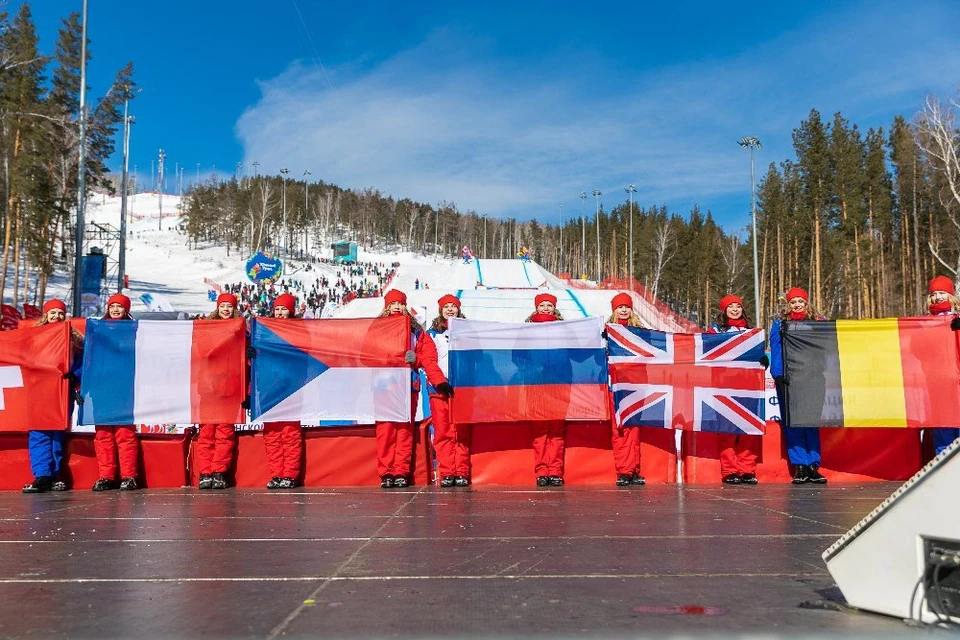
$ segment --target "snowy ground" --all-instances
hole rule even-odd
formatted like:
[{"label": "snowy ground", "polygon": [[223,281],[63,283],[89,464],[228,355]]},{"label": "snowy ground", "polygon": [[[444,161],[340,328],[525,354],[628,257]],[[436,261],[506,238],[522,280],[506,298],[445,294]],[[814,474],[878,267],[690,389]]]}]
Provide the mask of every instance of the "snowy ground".
[{"label": "snowy ground", "polygon": [[[548,290],[558,297],[558,306],[565,317],[610,316],[609,302],[615,291],[570,289],[559,279],[536,264],[513,260],[476,260],[471,263],[410,253],[377,253],[360,250],[359,260],[401,264],[392,286],[407,292],[410,304],[432,318],[436,312],[436,300],[446,293],[454,293],[462,299],[464,315],[476,319],[520,322],[533,311],[533,298],[539,292]],[[248,256],[218,245],[204,245],[188,250],[186,235],[179,230],[179,197],[164,194],[162,226],[159,220],[159,198],[157,194],[142,193],[128,199],[133,219],[129,226],[130,234],[127,245],[127,272],[130,277],[129,295],[134,301],[134,310],[145,310],[138,297],[145,292],[165,297],[176,310],[197,313],[211,309],[204,277],[219,283],[245,282],[244,265]],[[94,195],[88,203],[87,219],[120,227],[120,198]],[[303,271],[304,264],[292,261],[285,265],[286,279],[302,279],[306,284],[323,274],[334,277],[337,269],[328,265],[314,264],[311,271]],[[360,299],[347,305],[338,312],[344,317],[374,316],[382,309],[382,299]],[[634,304],[640,316],[655,328],[673,329],[637,297]],[[69,297],[69,282],[62,276],[54,279],[46,297]],[[322,248],[316,254],[331,257],[330,248]],[[416,289],[417,280],[430,289]]]}]

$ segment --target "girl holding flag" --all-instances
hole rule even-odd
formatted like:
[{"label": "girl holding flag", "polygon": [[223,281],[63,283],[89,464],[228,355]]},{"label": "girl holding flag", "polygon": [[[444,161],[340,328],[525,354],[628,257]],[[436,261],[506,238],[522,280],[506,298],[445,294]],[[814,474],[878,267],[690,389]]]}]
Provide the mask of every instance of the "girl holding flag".
[{"label": "girl holding flag", "polygon": [[[929,282],[928,309],[930,314],[935,316],[954,315],[951,326],[954,330],[960,330],[960,316],[955,315],[960,312],[960,303],[955,295],[954,281],[945,276],[937,276]],[[960,436],[960,428],[932,428],[933,436],[934,454],[938,455]]]},{"label": "girl holding flag", "polygon": [[[233,424],[219,423],[215,424],[201,424],[196,442],[196,459],[200,474],[198,488],[202,490],[222,490],[228,487],[226,475],[232,464],[236,441],[235,428]],[[222,293],[217,297],[215,310],[207,316],[207,320],[221,320],[241,318],[237,308],[238,304],[236,296],[230,293]]]},{"label": "girl holding flag", "polygon": [[409,315],[411,330],[411,349],[405,353],[405,362],[412,367],[412,390],[410,419],[404,422],[376,422],[377,462],[377,472],[381,479],[381,488],[404,488],[408,486],[413,452],[413,422],[419,397],[419,375],[417,369],[423,368],[429,382],[443,396],[452,397],[453,391],[439,367],[436,346],[432,339],[408,310],[406,294],[393,288],[384,297],[384,309],[380,316]]},{"label": "girl holding flag", "polygon": [[[554,486],[559,487],[564,485],[563,475],[564,471],[565,435],[565,420],[541,420],[532,422],[536,481],[538,487]],[[562,321],[563,317],[557,309],[557,297],[548,293],[541,293],[535,297],[535,310],[525,321],[537,323],[542,322]]]},{"label": "girl holding flag", "polygon": [[[621,487],[645,485],[645,480],[640,471],[641,456],[640,451],[640,427],[623,425],[618,427],[616,417],[612,421],[612,444],[614,460],[617,475],[616,486]],[[608,324],[617,324],[628,327],[646,327],[633,310],[633,301],[629,293],[618,293],[611,301],[612,315],[607,319]]]},{"label": "girl holding flag", "polygon": [[[99,478],[93,486],[93,491],[105,491],[118,488],[122,490],[136,490],[138,486],[136,480],[138,472],[139,444],[134,425],[104,426],[97,425],[95,434],[94,446],[98,467]],[[126,296],[119,293],[111,296],[107,303],[107,312],[103,320],[114,321],[133,320],[130,314],[131,300]],[[118,462],[121,479],[119,486],[116,481]]]},{"label": "girl holding flag", "polygon": [[[272,476],[265,488],[269,489],[288,489],[298,487],[303,453],[303,438],[299,421],[284,421],[282,422],[265,422],[263,426],[263,437],[268,465]],[[273,301],[273,317],[283,319],[295,318],[295,312],[297,308],[296,298],[288,293],[283,293]]]},{"label": "girl holding flag", "polygon": [[[781,313],[781,317],[774,320],[770,333],[771,362],[770,371],[776,383],[777,394],[783,416],[786,408],[784,402],[786,381],[784,377],[781,327],[785,322],[816,321],[825,320],[810,307],[808,293],[803,289],[795,287],[790,289],[786,295],[787,305]],[[819,471],[821,452],[819,428],[807,427],[792,428],[784,426],[783,433],[787,448],[788,460],[794,467],[793,485],[807,483],[824,484],[828,481]]]},{"label": "girl holding flag", "polygon": [[[470,436],[469,425],[453,425],[450,420],[450,399],[453,395],[453,390],[447,382],[435,387],[432,383],[428,387],[429,400],[434,432],[434,449],[436,453],[440,487],[469,486],[469,440]],[[448,376],[449,320],[453,318],[463,318],[460,299],[453,295],[445,295],[438,300],[439,312],[427,333],[436,345],[438,365],[444,376]]]},{"label": "girl holding flag", "polygon": [[[761,437],[744,434],[725,434],[718,434],[719,456],[722,482],[728,484],[741,484],[754,485],[758,484],[756,473],[757,469],[757,459],[762,446]],[[720,311],[715,324],[708,329],[708,333],[721,333],[747,331],[753,326],[744,311],[742,298],[733,294],[722,297],[719,304]],[[770,363],[765,354],[759,362],[766,367]]]},{"label": "girl holding flag", "polygon": [[[31,470],[34,477],[33,482],[24,486],[23,493],[40,493],[50,491],[64,491],[68,488],[65,482],[58,478],[63,455],[64,430],[31,430],[28,434],[28,447]],[[70,371],[65,377],[69,378],[71,403],[76,391],[75,387],[82,365],[82,356],[83,336],[75,329],[71,328],[71,358]],[[62,300],[54,299],[43,304],[43,314],[36,326],[42,326],[66,321],[66,305]]]}]

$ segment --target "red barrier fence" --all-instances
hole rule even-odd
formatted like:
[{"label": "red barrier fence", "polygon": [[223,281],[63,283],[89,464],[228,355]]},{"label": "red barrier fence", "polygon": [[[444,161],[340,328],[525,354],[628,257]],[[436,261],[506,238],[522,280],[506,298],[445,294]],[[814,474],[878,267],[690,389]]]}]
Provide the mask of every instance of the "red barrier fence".
[{"label": "red barrier fence", "polygon": [[[823,462],[820,471],[832,482],[904,481],[913,475],[933,455],[929,443],[922,447],[919,429],[866,429],[821,429]],[[371,426],[305,430],[304,483],[308,486],[377,486],[375,428]],[[472,479],[476,485],[532,485],[534,481],[532,439],[529,424],[480,424],[473,428],[471,450]],[[613,485],[615,477],[609,422],[568,423],[566,433],[565,478],[569,485]],[[150,488],[183,486],[187,481],[196,486],[190,434],[163,436],[141,436],[141,483]],[[683,432],[680,458],[684,483],[698,484],[720,483],[717,434]],[[641,431],[641,471],[650,483],[673,483],[677,481],[675,431],[643,427]],[[0,434],[0,489],[18,490],[31,480],[26,433]],[[262,487],[270,478],[261,434],[239,433],[234,476],[239,487]],[[92,434],[74,434],[68,438],[63,476],[77,490],[86,490],[98,479]],[[788,483],[790,475],[779,424],[770,422],[759,452],[758,477],[761,483]],[[431,481],[435,468],[428,420],[415,431],[414,482],[420,486]]]}]

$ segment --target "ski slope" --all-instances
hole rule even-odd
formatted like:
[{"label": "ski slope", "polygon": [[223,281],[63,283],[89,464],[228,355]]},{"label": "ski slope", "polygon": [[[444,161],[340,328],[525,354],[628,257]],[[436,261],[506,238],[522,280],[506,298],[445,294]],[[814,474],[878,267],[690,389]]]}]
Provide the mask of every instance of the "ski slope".
[{"label": "ski slope", "polygon": [[[547,291],[557,296],[559,310],[565,318],[596,316],[607,318],[611,314],[610,301],[617,291],[590,289],[572,289],[562,280],[533,261],[480,259],[464,264],[461,259],[436,258],[408,252],[380,253],[360,249],[359,258],[363,262],[398,263],[397,273],[390,287],[404,291],[412,308],[418,312],[426,324],[437,315],[437,299],[450,292],[461,299],[464,315],[474,319],[521,323],[533,310],[536,293]],[[162,196],[163,216],[160,222],[160,195],[152,193],[141,193],[128,199],[131,216],[127,246],[127,272],[130,277],[130,288],[125,292],[132,298],[134,310],[146,310],[138,297],[145,293],[163,296],[176,310],[197,313],[211,310],[205,277],[219,284],[246,282],[244,266],[248,256],[215,244],[188,245],[188,238],[180,228],[180,198],[166,194]],[[94,194],[88,202],[86,219],[120,227],[120,198]],[[307,284],[321,276],[336,277],[337,267],[320,263],[308,264],[292,260],[286,262],[284,280],[301,280]],[[384,306],[381,298],[355,300],[337,310],[337,317],[371,317],[379,314]],[[654,329],[679,330],[639,296],[634,295],[634,307],[641,319]],[[49,284],[46,297],[70,298],[70,284],[67,277],[60,275]],[[310,249],[318,256],[332,257],[329,241],[325,239]],[[119,250],[115,245],[110,256],[116,260]]]}]

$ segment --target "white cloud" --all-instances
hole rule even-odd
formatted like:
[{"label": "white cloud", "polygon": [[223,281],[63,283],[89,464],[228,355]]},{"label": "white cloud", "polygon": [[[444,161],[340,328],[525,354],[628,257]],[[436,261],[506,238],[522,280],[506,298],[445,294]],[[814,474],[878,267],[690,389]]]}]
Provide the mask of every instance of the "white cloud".
[{"label": "white cloud", "polygon": [[[320,71],[295,64],[278,77],[262,82],[262,99],[246,111],[236,125],[247,165],[258,160],[265,174],[287,165],[296,176],[306,169],[326,181],[354,188],[374,187],[385,193],[429,202],[454,201],[462,209],[521,217],[554,216],[559,202],[578,212],[577,193],[599,187],[608,193],[604,202],[622,202],[627,182],[638,184],[640,202],[699,202],[703,208],[748,195],[744,154],[734,144],[741,135],[756,134],[766,143],[758,168],[790,155],[790,132],[813,106],[827,118],[837,109],[862,126],[885,125],[898,109],[912,113],[926,91],[949,91],[960,67],[960,45],[946,30],[956,22],[904,8],[876,11],[863,20],[867,4],[855,13],[823,16],[820,21],[756,46],[734,57],[644,71],[624,76],[619,91],[592,91],[593,84],[609,87],[621,64],[587,52],[581,61],[546,57],[538,61],[498,60],[485,56],[485,44],[441,28],[425,41],[366,71],[333,70],[337,80],[333,90]],[[715,206],[722,223],[741,213]],[[947,4],[939,10],[956,17],[956,10]]]}]

